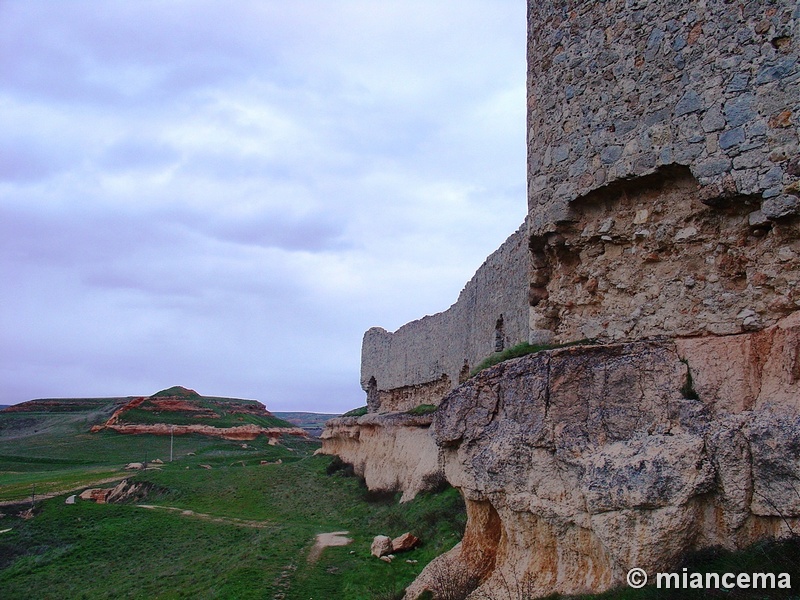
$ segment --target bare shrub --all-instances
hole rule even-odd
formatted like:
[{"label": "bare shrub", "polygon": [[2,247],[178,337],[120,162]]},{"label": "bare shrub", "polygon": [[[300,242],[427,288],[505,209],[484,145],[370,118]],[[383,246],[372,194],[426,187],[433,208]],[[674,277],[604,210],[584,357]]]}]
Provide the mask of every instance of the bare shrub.
[{"label": "bare shrub", "polygon": [[430,565],[426,570],[426,579],[431,596],[435,600],[464,600],[470,593],[476,589],[480,581],[478,575],[467,567],[459,563],[454,564],[441,561]]},{"label": "bare shrub", "polygon": [[515,567],[512,567],[511,572],[504,572],[498,568],[492,575],[490,588],[485,586],[477,590],[473,593],[472,598],[476,600],[528,600],[539,597],[541,594],[537,592],[532,577],[523,573],[519,573]]}]

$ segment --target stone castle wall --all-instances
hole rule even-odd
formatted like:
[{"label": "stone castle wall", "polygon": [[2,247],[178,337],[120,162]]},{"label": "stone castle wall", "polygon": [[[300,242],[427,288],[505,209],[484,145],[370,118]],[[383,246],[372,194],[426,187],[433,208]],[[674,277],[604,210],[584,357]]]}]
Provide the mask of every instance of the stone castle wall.
[{"label": "stone castle wall", "polygon": [[800,160],[798,149],[800,114],[800,5],[793,1],[736,2],[721,0],[698,2],[531,0],[529,4],[528,92],[529,214],[533,267],[530,292],[532,338],[565,340],[585,338],[630,339],[652,335],[728,334],[766,327],[800,306],[798,229]]},{"label": "stone castle wall", "polygon": [[361,384],[367,393],[370,412],[383,412],[410,409],[421,404],[438,404],[442,397],[466,378],[470,370],[492,353],[528,340],[528,299],[529,259],[527,226],[523,225],[488,258],[462,290],[457,301],[446,311],[408,323],[393,333],[377,327],[369,329],[365,334],[362,347]]},{"label": "stone castle wall", "polygon": [[494,349],[523,341],[624,340],[659,335],[725,335],[766,328],[800,307],[800,126],[800,9],[794,1],[736,2],[725,0],[659,2],[642,0],[529,0],[528,91],[528,234],[518,230],[481,268],[450,310],[406,324],[393,334],[377,327],[366,332],[362,352],[362,384],[371,410],[398,410],[437,401]]}]

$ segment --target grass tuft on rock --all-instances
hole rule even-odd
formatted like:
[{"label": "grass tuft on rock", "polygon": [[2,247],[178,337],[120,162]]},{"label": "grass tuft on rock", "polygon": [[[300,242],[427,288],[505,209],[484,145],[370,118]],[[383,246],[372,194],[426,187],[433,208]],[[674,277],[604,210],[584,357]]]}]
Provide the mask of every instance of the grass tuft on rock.
[{"label": "grass tuft on rock", "polygon": [[541,351],[554,349],[595,343],[595,340],[589,339],[582,340],[560,344],[532,344],[524,342],[491,355],[485,359],[470,371],[470,377],[473,377],[483,370],[495,365],[511,359],[517,358]]}]

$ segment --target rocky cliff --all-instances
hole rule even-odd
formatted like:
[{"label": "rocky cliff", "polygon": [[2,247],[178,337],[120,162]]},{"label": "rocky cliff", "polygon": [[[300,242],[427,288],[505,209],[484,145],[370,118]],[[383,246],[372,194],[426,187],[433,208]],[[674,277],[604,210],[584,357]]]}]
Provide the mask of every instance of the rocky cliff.
[{"label": "rocky cliff", "polygon": [[[322,448],[354,463],[371,487],[403,490],[405,499],[443,476],[463,493],[470,519],[461,545],[429,566],[407,592],[408,600],[447,581],[505,598],[602,590],[621,583],[628,568],[667,572],[686,551],[712,546],[739,548],[756,540],[800,531],[800,159],[800,6],[793,0],[766,1],[528,0],[528,223],[493,255],[449,311],[411,323],[392,334],[376,328],[365,334],[361,374],[371,416],[331,423]],[[595,344],[544,351],[496,366],[468,380],[469,367],[507,342],[526,341],[560,344],[589,339]],[[405,424],[391,413],[441,401],[431,424]]]},{"label": "rocky cliff", "polygon": [[504,363],[480,374],[444,398],[431,426],[446,479],[462,491],[471,515],[463,543],[430,564],[406,594],[411,599],[427,588],[435,589],[443,574],[480,570],[482,590],[503,598],[510,582],[523,582],[530,594],[575,593],[621,585],[628,570],[636,566],[651,572],[669,570],[689,550],[712,546],[739,548],[766,537],[787,535],[800,530],[800,462],[796,456],[800,443],[800,313],[764,331],[715,339],[662,339],[551,350]]},{"label": "rocky cliff", "polygon": [[435,440],[429,429],[433,419],[432,415],[415,416],[403,413],[369,414],[360,417],[340,417],[327,422],[321,437],[323,445],[319,452],[338,456],[343,461],[352,465],[356,474],[364,479],[367,486],[371,491],[404,492],[400,501],[407,501],[413,498],[418,492],[434,488],[443,482],[443,474],[438,463],[438,451]]},{"label": "rocky cliff", "polygon": [[408,591],[407,599],[468,572],[490,597],[505,597],[511,581],[535,595],[603,590],[623,583],[627,570],[636,566],[651,572],[668,570],[689,550],[715,546],[738,549],[758,540],[800,532],[800,313],[795,313],[764,330],[733,335],[680,338],[657,337],[638,341],[569,347],[544,351],[488,368],[447,395],[431,419],[398,413],[339,419],[330,423],[323,438],[325,450],[353,464],[372,490],[404,490],[404,499],[441,481],[442,477],[462,491],[470,517],[462,544],[430,565]]}]

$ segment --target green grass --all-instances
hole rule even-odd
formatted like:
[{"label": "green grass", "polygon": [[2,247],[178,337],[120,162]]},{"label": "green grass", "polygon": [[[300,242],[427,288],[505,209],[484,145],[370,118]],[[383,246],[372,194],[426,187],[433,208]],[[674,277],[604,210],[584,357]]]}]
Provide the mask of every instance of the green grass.
[{"label": "green grass", "polygon": [[[9,515],[0,521],[0,529],[12,528],[11,532],[0,535],[0,586],[4,599],[27,598],[271,598],[282,589],[288,598],[326,598],[369,599],[389,589],[399,592],[414,579],[427,562],[459,541],[465,520],[463,504],[456,490],[422,496],[410,503],[399,505],[397,495],[377,496],[368,493],[359,480],[331,467],[331,457],[312,456],[316,443],[289,439],[286,446],[219,446],[136,476],[136,480],[149,482],[158,490],[146,502],[221,517],[263,522],[262,529],[219,523],[170,511],[150,511],[130,505],[63,504],[63,497],[42,502],[37,516],[28,522]],[[379,534],[395,536],[410,530],[423,540],[423,545],[388,564],[368,555],[372,536]],[[325,549],[317,563],[311,565],[305,560],[317,533],[348,530],[352,545]],[[281,458],[280,465],[260,465],[261,461]],[[200,467],[200,463],[212,466],[211,471]],[[415,564],[404,562],[407,558],[419,561]]]},{"label": "green grass", "polygon": [[438,407],[430,404],[422,404],[417,406],[410,410],[406,411],[407,414],[416,415],[425,415],[434,413]]},{"label": "green grass", "polygon": [[233,427],[252,424],[267,428],[274,427],[293,427],[292,424],[273,416],[265,416],[219,411],[219,418],[199,417],[187,411],[155,411],[136,408],[125,411],[121,416],[119,424],[154,424],[163,423],[179,425],[205,425],[220,428]]},{"label": "green grass", "polygon": [[341,416],[346,417],[357,417],[362,416],[367,414],[368,410],[368,406],[362,406],[364,407],[359,407],[346,412]]},{"label": "green grass", "polygon": [[540,344],[534,345],[524,342],[491,355],[485,359],[470,371],[470,377],[473,377],[483,370],[490,367],[508,360],[524,356],[541,351],[594,343],[594,340],[587,340],[578,341],[559,344]]},{"label": "green grass", "polygon": [[[455,489],[421,495],[411,503],[398,504],[398,494],[372,494],[337,461],[313,454],[318,443],[287,437],[280,446],[269,446],[265,439],[244,443],[199,436],[175,437],[176,461],[132,477],[153,488],[145,503],[181,510],[146,510],[131,503],[118,505],[64,504],[64,496],[37,502],[36,517],[27,521],[15,516],[20,507],[2,507],[0,533],[0,596],[5,600],[40,598],[270,599],[282,592],[287,600],[334,598],[353,600],[397,597],[431,559],[452,547],[462,536],[466,518],[461,497]],[[169,437],[128,436],[107,432],[91,435],[82,433],[77,421],[66,419],[60,428],[51,423],[44,431],[12,439],[0,438],[0,495],[16,486],[27,499],[27,486],[53,481],[80,486],[83,477],[102,477],[130,460],[168,458]],[[800,541],[761,543],[741,553],[710,551],[690,555],[684,564],[690,572],[790,572],[795,583],[800,580]],[[578,599],[656,600],[679,598],[765,598],[765,593],[648,589],[622,589]],[[370,541],[377,534],[396,536],[409,530],[423,540],[423,545],[387,564],[369,556]],[[325,549],[317,563],[308,564],[307,557],[317,533],[348,530],[351,545]],[[180,512],[190,510],[223,520],[215,521]],[[769,598],[793,597],[770,590]],[[261,527],[250,527],[237,520],[259,522]]]}]

